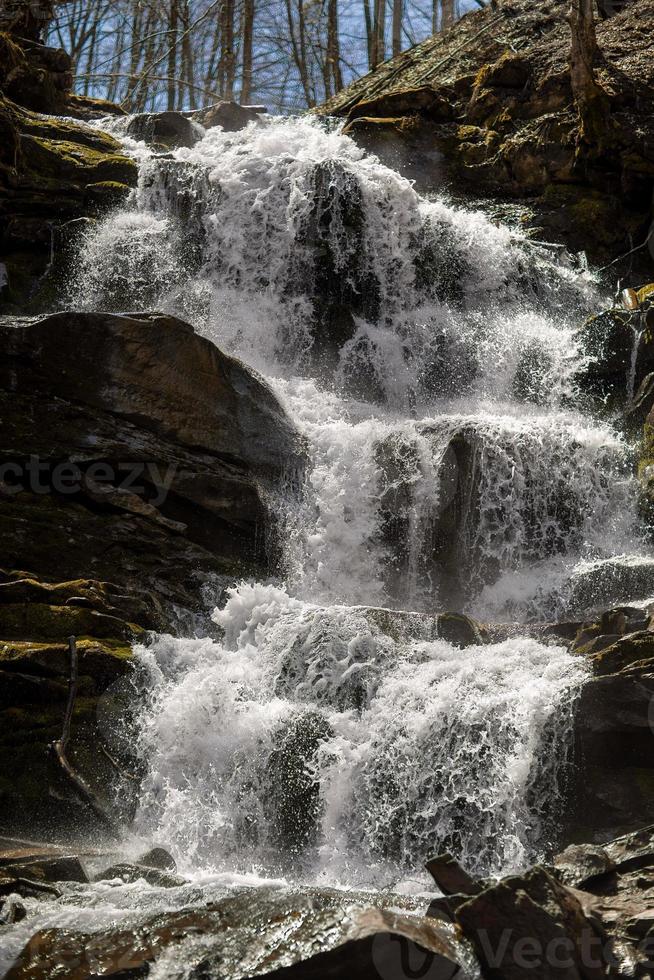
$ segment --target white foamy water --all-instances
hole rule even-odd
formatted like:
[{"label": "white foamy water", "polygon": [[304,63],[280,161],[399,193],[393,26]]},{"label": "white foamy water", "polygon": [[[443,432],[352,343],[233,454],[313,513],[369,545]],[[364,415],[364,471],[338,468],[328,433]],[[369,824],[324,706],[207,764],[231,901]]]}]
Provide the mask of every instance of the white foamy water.
[{"label": "white foamy water", "polygon": [[575,695],[584,679],[583,665],[563,649],[524,638],[460,649],[440,637],[434,618],[368,610],[465,610],[488,620],[544,620],[594,592],[588,569],[610,585],[612,556],[631,553],[642,577],[649,569],[636,518],[636,494],[625,444],[610,426],[585,417],[576,406],[575,375],[583,365],[574,330],[602,302],[590,276],[479,213],[420,198],[412,185],[336,131],[309,119],[273,120],[232,135],[213,129],[194,147],[158,157],[141,144],[127,143],[140,162],[140,183],[129,206],[101,222],[85,239],[71,301],[88,308],[169,310],[188,319],[214,342],[264,374],[307,441],[306,485],[269,495],[285,550],[278,582],[240,584],[215,616],[222,640],[161,637],[138,651],[146,687],[136,744],[148,770],[137,820],[139,831],[170,843],[184,865],[375,885],[398,881],[434,851],[450,849],[474,872],[500,872],[521,866],[546,847],[555,830],[554,811],[564,785]]},{"label": "white foamy water", "polygon": [[162,638],[140,651],[152,691],[139,749],[151,762],[137,825],[139,832],[170,842],[189,865],[263,871],[344,883],[389,884],[437,849],[452,849],[472,871],[497,872],[523,865],[547,842],[547,818],[565,777],[570,717],[574,694],[584,677],[584,665],[561,648],[521,639],[460,649],[439,638],[433,620],[416,616],[393,620],[386,611],[348,606],[320,607],[297,600],[276,586],[242,585],[214,617],[224,631],[223,642]]}]

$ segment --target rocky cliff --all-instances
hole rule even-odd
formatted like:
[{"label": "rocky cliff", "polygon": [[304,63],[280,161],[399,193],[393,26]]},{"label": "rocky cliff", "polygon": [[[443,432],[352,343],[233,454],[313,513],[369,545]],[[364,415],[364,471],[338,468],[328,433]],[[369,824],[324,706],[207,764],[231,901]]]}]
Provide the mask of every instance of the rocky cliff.
[{"label": "rocky cliff", "polygon": [[[504,200],[506,213],[519,220],[537,236],[588,254],[598,264],[608,263],[646,241],[652,218],[652,192],[654,185],[654,42],[650,28],[654,6],[649,0],[627,3],[621,12],[597,25],[599,53],[595,71],[610,106],[604,138],[592,146],[581,143],[567,62],[570,42],[566,0],[549,0],[535,5],[522,0],[501,0],[464,16],[454,27],[413,47],[344,89],[317,111],[347,117],[347,131],[364,146],[375,151],[426,186],[467,194]],[[652,256],[646,247],[612,268],[615,276],[631,271],[644,282],[651,278]]]}]

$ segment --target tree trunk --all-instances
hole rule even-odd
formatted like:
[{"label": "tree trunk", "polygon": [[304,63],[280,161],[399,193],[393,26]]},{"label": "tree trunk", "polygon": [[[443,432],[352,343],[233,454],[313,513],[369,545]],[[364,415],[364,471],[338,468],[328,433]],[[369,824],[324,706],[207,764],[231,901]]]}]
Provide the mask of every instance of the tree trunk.
[{"label": "tree trunk", "polygon": [[234,38],[234,25],[235,9],[234,0],[223,0],[221,18],[221,61],[220,70],[221,94],[227,99],[232,100],[234,93],[235,69]]},{"label": "tree trunk", "polygon": [[176,108],[176,90],[175,85],[177,54],[177,37],[178,13],[177,0],[171,0],[169,10],[169,32],[167,40],[169,46],[168,59],[167,102],[167,108],[170,112]]},{"label": "tree trunk", "polygon": [[197,101],[194,87],[195,83],[195,71],[194,56],[190,30],[191,16],[189,0],[185,0],[183,7],[182,63],[183,67],[182,76],[187,83],[187,93],[183,91],[184,86],[180,85],[178,109],[183,108],[185,98],[188,98],[191,110],[197,108]]},{"label": "tree trunk", "polygon": [[335,93],[341,90],[343,86],[343,82],[341,70],[340,59],[339,27],[338,20],[338,0],[329,0],[328,7],[328,27],[327,58],[329,71],[333,82],[333,89]]},{"label": "tree trunk", "polygon": [[372,66],[373,69],[385,60],[385,0],[375,0],[374,9],[373,39]]},{"label": "tree trunk", "polygon": [[243,33],[242,42],[243,46],[242,61],[242,76],[240,100],[242,104],[247,104],[251,100],[253,56],[254,17],[255,15],[254,0],[244,0],[243,19]]},{"label": "tree trunk", "polygon": [[440,30],[443,31],[447,29],[453,25],[455,21],[455,0],[441,0],[441,15]]},{"label": "tree trunk", "polygon": [[368,68],[372,70],[373,64],[374,43],[373,32],[373,20],[370,3],[370,0],[363,0],[364,21],[365,23],[367,47],[368,61]]},{"label": "tree trunk", "polygon": [[571,86],[580,121],[580,136],[582,141],[591,144],[597,143],[606,132],[608,125],[608,100],[606,94],[596,81],[593,65],[597,54],[597,45],[594,19],[593,0],[572,0],[568,16],[571,32],[571,44],[569,60]]},{"label": "tree trunk", "polygon": [[392,39],[392,53],[394,57],[400,54],[402,47],[401,39],[403,10],[403,0],[393,0],[393,16]]}]

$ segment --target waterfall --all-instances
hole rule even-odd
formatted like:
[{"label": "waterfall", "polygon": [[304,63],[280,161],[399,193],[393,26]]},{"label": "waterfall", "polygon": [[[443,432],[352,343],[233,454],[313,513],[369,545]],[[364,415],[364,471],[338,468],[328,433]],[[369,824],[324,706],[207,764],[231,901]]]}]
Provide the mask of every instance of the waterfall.
[{"label": "waterfall", "polygon": [[[387,611],[364,607],[311,605],[274,586],[245,585],[231,593],[227,606],[214,616],[224,631],[223,641],[162,638],[139,651],[152,695],[139,738],[139,751],[151,762],[142,797],[139,828],[173,844],[187,860],[216,867],[304,875],[355,884],[383,883],[411,870],[433,849],[452,849],[473,872],[499,872],[528,863],[547,839],[543,818],[549,814],[566,772],[570,715],[574,693],[584,676],[584,665],[561,648],[525,639],[459,649],[439,638],[429,617],[407,616],[389,625]],[[540,764],[549,765],[546,786],[537,779]],[[547,741],[547,758],[541,758],[543,740]]]},{"label": "waterfall", "polygon": [[584,364],[574,329],[602,300],[590,273],[477,212],[418,195],[412,184],[358,148],[334,126],[306,119],[272,119],[233,135],[210,129],[195,147],[161,155],[126,139],[140,163],[140,182],[129,204],[86,232],[69,300],[79,306],[121,310],[145,307],[170,310],[264,375],[306,438],[309,458],[305,485],[270,499],[285,545],[280,582],[240,584],[216,613],[214,639],[159,637],[137,651],[145,694],[136,743],[147,772],[137,823],[145,832],[171,842],[188,864],[245,868],[348,883],[389,883],[434,851],[448,847],[474,871],[492,873],[519,867],[546,848],[565,775],[574,698],[585,676],[583,664],[561,648],[524,637],[461,649],[439,637],[437,612],[459,609],[487,620],[542,621],[563,611],[581,571],[625,553],[647,562],[636,517],[636,491],[623,438],[609,425],[586,417],[579,406],[574,379]]}]

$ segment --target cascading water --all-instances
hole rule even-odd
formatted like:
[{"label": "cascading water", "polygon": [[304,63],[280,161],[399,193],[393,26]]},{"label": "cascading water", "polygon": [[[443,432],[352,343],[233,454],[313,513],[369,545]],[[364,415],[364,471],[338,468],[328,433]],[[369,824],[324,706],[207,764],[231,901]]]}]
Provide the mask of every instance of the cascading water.
[{"label": "cascading water", "polygon": [[573,327],[599,302],[590,274],[552,261],[549,253],[478,213],[419,197],[410,183],[316,120],[272,120],[231,135],[213,129],[193,148],[160,155],[127,140],[140,162],[140,184],[128,208],[107,218],[86,236],[71,299],[78,305],[115,309],[155,307],[183,315],[216,343],[263,373],[306,438],[310,459],[301,494],[280,494],[273,504],[285,543],[281,584],[242,583],[214,617],[222,639],[158,639],[138,651],[148,694],[136,739],[148,772],[137,822],[143,831],[171,842],[190,863],[376,884],[395,880],[433,850],[450,848],[474,871],[497,872],[523,864],[547,843],[552,807],[563,780],[574,695],[584,678],[583,664],[561,648],[522,638],[460,649],[440,637],[436,613],[449,607],[497,620],[544,619],[564,609],[577,569],[640,548],[626,447],[610,426],[593,422],[575,409],[575,376],[582,365]]}]

